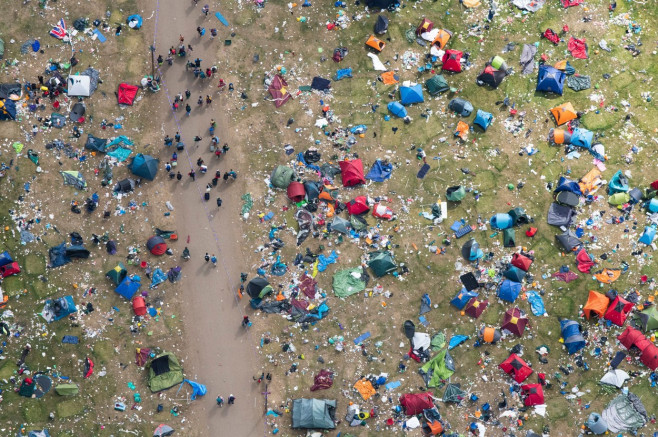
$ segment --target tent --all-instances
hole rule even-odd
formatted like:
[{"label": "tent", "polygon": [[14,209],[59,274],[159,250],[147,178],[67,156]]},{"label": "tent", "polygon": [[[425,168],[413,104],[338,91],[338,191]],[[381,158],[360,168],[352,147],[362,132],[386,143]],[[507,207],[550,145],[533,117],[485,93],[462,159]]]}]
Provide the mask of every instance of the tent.
[{"label": "tent", "polygon": [[504,247],[510,248],[512,247],[516,247],[515,230],[510,228],[503,230],[503,243]]},{"label": "tent", "polygon": [[418,37],[422,35],[424,33],[428,33],[433,30],[434,23],[428,19],[424,17],[421,22],[417,27],[415,32]]},{"label": "tent", "polygon": [[639,397],[629,391],[627,394],[621,394],[612,400],[602,412],[601,416],[605,422],[608,430],[610,434],[615,434],[630,431],[635,434],[637,430],[645,425],[649,420],[647,411]]},{"label": "tent", "polygon": [[85,120],[84,116],[86,112],[86,106],[82,102],[78,102],[73,105],[69,115],[69,119],[74,122],[83,123]]},{"label": "tent", "polygon": [[587,345],[581,332],[581,327],[578,322],[566,319],[560,320],[561,334],[565,346],[570,355],[575,353]]},{"label": "tent", "polygon": [[514,302],[518,297],[521,291],[522,287],[521,283],[516,282],[505,279],[500,285],[498,290],[497,297],[504,301],[510,302]]},{"label": "tent", "polygon": [[442,66],[442,70],[447,71],[454,72],[458,73],[462,71],[461,60],[463,53],[462,51],[450,49],[445,51],[442,60],[443,64]]},{"label": "tent", "polygon": [[571,192],[579,196],[583,194],[579,185],[578,182],[571,180],[565,177],[561,176],[553,193],[565,192]]},{"label": "tent", "polygon": [[424,98],[421,84],[416,84],[409,86],[400,86],[400,97],[402,105],[409,105],[417,103],[424,103]]},{"label": "tent", "polygon": [[524,209],[520,207],[516,207],[508,211],[508,215],[512,218],[512,226],[516,226],[520,225],[529,224],[530,220]]},{"label": "tent", "polygon": [[59,171],[63,179],[64,185],[71,185],[80,190],[85,189],[87,185],[86,181],[81,172],[77,171]]},{"label": "tent", "polygon": [[585,41],[585,39],[579,39],[571,36],[567,44],[567,48],[574,58],[584,59],[588,59],[588,46]]},{"label": "tent", "polygon": [[4,266],[0,266],[0,276],[3,278],[17,274],[21,272],[20,265],[16,262],[11,262],[13,263],[2,265]]},{"label": "tent", "polygon": [[123,297],[128,300],[131,300],[138,291],[141,285],[139,281],[131,279],[131,278],[126,276],[120,284],[115,288],[115,292]]},{"label": "tent", "polygon": [[542,386],[539,384],[530,384],[521,386],[521,393],[524,398],[524,405],[527,406],[541,405],[544,404],[544,396]]},{"label": "tent", "polygon": [[483,251],[480,248],[479,243],[474,239],[470,239],[462,246],[461,253],[463,258],[469,261],[475,261],[483,257],[484,255]]},{"label": "tent", "polygon": [[123,263],[119,262],[118,265],[106,273],[106,277],[115,283],[115,285],[119,285],[127,275],[127,271]]},{"label": "tent", "polygon": [[19,101],[23,96],[23,92],[22,87],[20,83],[5,83],[0,85],[0,99],[5,99],[15,101]]},{"label": "tent", "polygon": [[149,251],[154,255],[162,255],[167,251],[167,246],[165,240],[160,236],[155,235],[149,238],[147,241],[146,245]]},{"label": "tent", "polygon": [[158,171],[158,167],[159,161],[158,159],[148,155],[144,155],[140,153],[134,157],[129,167],[129,168],[133,174],[142,178],[153,181]]},{"label": "tent", "polygon": [[454,374],[455,370],[454,362],[447,348],[444,348],[420,368],[419,372],[425,381],[428,388],[433,388],[441,386],[443,381],[449,380],[450,377]]},{"label": "tent", "polygon": [[336,216],[331,223],[330,230],[336,232],[342,233],[344,234],[348,234],[350,229],[351,225],[349,221],[342,218],[343,217]]},{"label": "tent", "polygon": [[14,261],[8,251],[5,251],[0,254],[0,266],[2,266],[13,263]]},{"label": "tent", "polygon": [[305,191],[304,186],[301,182],[293,181],[288,185],[287,190],[287,195],[290,200],[295,203],[300,202],[304,199],[306,194]]},{"label": "tent", "polygon": [[478,109],[476,113],[476,117],[472,123],[480,127],[485,131],[488,129],[493,120],[493,116],[491,113]]},{"label": "tent", "polygon": [[586,318],[589,320],[592,314],[592,312],[598,316],[599,318],[603,318],[606,311],[610,302],[608,298],[605,295],[592,290],[590,289],[588,299],[583,309]]},{"label": "tent", "polygon": [[459,403],[467,397],[466,393],[461,389],[459,384],[447,383],[445,391],[441,401],[446,402]]},{"label": "tent", "polygon": [[287,166],[279,165],[273,171],[270,177],[270,181],[272,185],[276,188],[282,189],[286,189],[291,182],[297,178],[297,177],[293,169]]},{"label": "tent", "polygon": [[575,212],[573,208],[554,202],[550,205],[547,216],[547,224],[560,227],[562,226],[569,227],[575,214]]},{"label": "tent", "polygon": [[117,100],[119,105],[133,105],[135,99],[139,88],[134,85],[130,85],[126,83],[121,83],[118,87],[117,96]]},{"label": "tent", "polygon": [[[548,138],[549,142],[553,145],[566,144],[571,144],[571,132],[562,129],[552,128],[549,131]],[[565,177],[560,177],[563,178]]]},{"label": "tent", "polygon": [[380,14],[377,18],[376,22],[374,26],[374,32],[379,35],[384,34],[388,31],[389,22],[388,18],[384,15]]},{"label": "tent", "polygon": [[629,182],[627,177],[619,169],[612,177],[608,185],[608,195],[611,195],[622,192],[627,193],[630,189]]},{"label": "tent", "polygon": [[134,14],[129,16],[126,20],[126,24],[132,29],[140,29],[142,26],[143,20],[141,16],[137,14]]},{"label": "tent", "polygon": [[120,181],[115,185],[114,190],[115,192],[120,193],[127,193],[131,192],[135,189],[136,183],[136,181],[132,179],[127,178]]},{"label": "tent", "polygon": [[476,79],[476,83],[481,86],[488,85],[493,88],[497,88],[506,76],[506,72],[495,68],[491,65],[488,62],[482,72],[478,75]]},{"label": "tent", "polygon": [[503,276],[511,281],[516,282],[521,282],[525,276],[526,272],[525,271],[514,266],[510,266],[503,272]]},{"label": "tent", "polygon": [[472,112],[474,108],[471,103],[463,99],[459,98],[455,98],[450,101],[448,105],[448,109],[459,114],[464,117],[468,117]]},{"label": "tent", "polygon": [[390,10],[394,8],[398,5],[398,1],[396,0],[366,0],[366,4],[368,8],[379,9],[388,9]]},{"label": "tent", "polygon": [[575,128],[571,134],[571,144],[575,146],[582,147],[590,151],[592,147],[593,136],[593,132],[583,128]]},{"label": "tent", "polygon": [[63,383],[55,386],[55,391],[58,395],[63,396],[73,396],[79,393],[79,388],[77,384],[71,383]]},{"label": "tent", "polygon": [[557,125],[559,126],[577,118],[578,116],[575,110],[570,102],[568,102],[551,109],[550,111],[554,117]]},{"label": "tent", "polygon": [[482,327],[479,332],[478,338],[482,341],[488,343],[495,344],[500,340],[502,336],[499,330],[492,327]]},{"label": "tent", "polygon": [[165,437],[173,435],[174,431],[175,430],[171,427],[165,424],[161,424],[154,430],[153,437]]},{"label": "tent", "polygon": [[524,312],[518,308],[514,307],[507,310],[504,315],[502,324],[501,325],[501,329],[511,332],[514,335],[518,337],[522,337],[526,326],[528,322],[528,320]]},{"label": "tent", "polygon": [[292,411],[292,429],[335,429],[335,420],[336,400],[318,399],[307,399],[302,398],[293,400]]},{"label": "tent", "polygon": [[602,377],[600,381],[601,383],[616,386],[617,388],[621,388],[626,380],[629,380],[630,378],[629,374],[622,370],[618,369],[611,369]]},{"label": "tent", "polygon": [[0,121],[9,120],[16,120],[16,106],[15,102],[9,99],[0,99]]},{"label": "tent", "polygon": [[147,311],[145,302],[144,298],[140,296],[135,296],[132,302],[133,311],[136,316],[143,316],[147,314]]},{"label": "tent", "polygon": [[556,202],[562,205],[573,208],[579,205],[580,201],[580,197],[576,194],[568,191],[563,191],[558,193],[555,197]]},{"label": "tent", "polygon": [[292,96],[288,91],[288,85],[284,78],[280,74],[276,74],[272,80],[268,88],[268,91],[272,97],[274,101],[276,109],[278,108],[287,102]]},{"label": "tent", "polygon": [[38,399],[42,398],[46,394],[52,389],[53,382],[51,378],[47,375],[43,373],[36,373],[33,378],[35,384],[34,393],[34,397]]},{"label": "tent", "polygon": [[77,308],[73,300],[73,297],[69,295],[54,300],[50,299],[46,300],[41,314],[44,319],[49,323],[59,320],[73,313],[77,312]]},{"label": "tent", "polygon": [[658,329],[658,309],[655,304],[645,309],[638,313],[639,323],[643,331],[650,331]]},{"label": "tent", "polygon": [[444,29],[439,29],[433,41],[432,42],[432,46],[435,46],[439,48],[437,49],[443,50],[452,36],[452,32],[449,31]]},{"label": "tent", "polygon": [[421,414],[424,410],[433,408],[434,406],[431,393],[425,392],[420,393],[408,393],[400,396],[399,401],[405,414],[409,416],[413,416],[417,414]]},{"label": "tent", "polygon": [[519,253],[515,253],[514,255],[513,253],[512,259],[510,264],[522,270],[527,272],[532,264],[532,260],[529,258]]},{"label": "tent", "polygon": [[466,305],[470,299],[478,296],[478,293],[471,291],[466,290],[468,289],[463,288],[449,303],[457,308],[457,309],[462,310]]},{"label": "tent", "polygon": [[44,428],[45,429],[39,430],[34,430],[30,431],[26,434],[23,434],[21,429],[19,432],[16,437],[51,437],[51,436],[48,430]]},{"label": "tent", "polygon": [[105,152],[106,150],[108,140],[99,138],[92,135],[93,134],[88,134],[88,136],[85,144],[85,148],[93,151],[100,152]]},{"label": "tent", "polygon": [[656,235],[656,228],[653,226],[646,226],[642,235],[639,240],[639,242],[644,244],[648,246],[650,246],[654,240]]},{"label": "tent", "polygon": [[67,94],[72,97],[75,96],[86,97],[90,96],[91,92],[90,85],[91,87],[91,80],[90,76],[82,75],[74,75],[68,77],[67,82]]},{"label": "tent", "polygon": [[333,275],[332,288],[336,296],[340,298],[345,298],[365,290],[367,281],[365,274],[360,266],[355,268],[347,269],[338,271]]},{"label": "tent", "polygon": [[400,118],[404,118],[408,116],[407,109],[399,102],[393,101],[395,102],[392,102],[388,103],[387,108],[392,114]]},{"label": "tent", "polygon": [[506,360],[502,362],[499,366],[504,372],[512,377],[517,383],[521,383],[527,379],[533,372],[533,371],[524,360],[523,360],[516,354],[512,353]]},{"label": "tent", "polygon": [[439,74],[436,74],[430,78],[425,81],[425,86],[429,94],[433,96],[437,95],[441,93],[449,90],[449,86],[447,82],[443,76]]},{"label": "tent", "polygon": [[465,188],[462,186],[450,186],[446,191],[446,199],[449,201],[453,202],[457,202],[462,201],[466,194]]},{"label": "tent", "polygon": [[568,230],[562,234],[556,235],[556,239],[560,244],[567,252],[571,252],[576,248],[582,245],[582,242],[577,238],[576,234],[571,231],[572,230]]},{"label": "tent", "polygon": [[371,168],[364,178],[371,180],[375,182],[383,182],[386,180],[390,179],[392,173],[393,167],[391,163],[387,162],[383,162],[378,159],[373,164]]},{"label": "tent", "polygon": [[585,425],[592,433],[596,435],[600,435],[606,433],[608,427],[605,421],[598,413],[592,412],[588,417],[585,423]]},{"label": "tent", "polygon": [[382,251],[378,252],[370,252],[369,257],[368,265],[373,272],[375,277],[379,278],[384,276],[395,271],[397,267],[390,252],[386,251]]},{"label": "tent", "polygon": [[350,215],[358,215],[366,213],[371,210],[367,204],[367,200],[366,196],[358,196],[353,199],[346,204],[346,209]]},{"label": "tent", "polygon": [[621,274],[621,270],[617,269],[612,269],[604,268],[603,270],[595,274],[594,276],[600,283],[610,284],[614,282],[619,278]]},{"label": "tent", "polygon": [[464,313],[469,316],[477,319],[482,313],[488,305],[488,299],[480,300],[475,297],[471,299],[466,305],[464,309]]},{"label": "tent", "polygon": [[606,312],[604,318],[610,321],[614,324],[618,326],[622,326],[626,320],[628,313],[634,308],[634,304],[626,300],[619,296],[617,296],[612,302]]},{"label": "tent", "polygon": [[617,338],[621,344],[628,349],[630,349],[634,346],[638,348],[641,352],[652,343],[646,338],[644,334],[638,330],[632,327],[627,326],[625,330]]},{"label": "tent", "polygon": [[370,35],[365,44],[378,52],[381,52],[385,47],[385,42],[377,38],[373,35]]},{"label": "tent", "polygon": [[164,352],[157,356],[146,366],[148,370],[147,384],[152,392],[158,392],[172,387],[183,382],[183,370],[178,360],[174,354],[169,352]]},{"label": "tent", "polygon": [[539,67],[537,82],[536,91],[549,92],[555,93],[559,95],[563,95],[563,89],[566,76],[564,72],[549,65],[544,64]]},{"label": "tent", "polygon": [[344,160],[339,162],[343,184],[343,186],[348,187],[367,183],[364,176],[363,165],[361,159],[355,159],[350,161]]},{"label": "tent", "polygon": [[504,213],[498,213],[491,217],[490,222],[491,227],[495,229],[505,229],[513,227],[513,221],[512,217],[508,214]]},{"label": "tent", "polygon": [[268,295],[268,294],[272,293],[273,289],[267,280],[261,277],[256,277],[249,282],[246,287],[246,291],[248,295],[252,298],[257,299],[255,298],[261,299]]}]

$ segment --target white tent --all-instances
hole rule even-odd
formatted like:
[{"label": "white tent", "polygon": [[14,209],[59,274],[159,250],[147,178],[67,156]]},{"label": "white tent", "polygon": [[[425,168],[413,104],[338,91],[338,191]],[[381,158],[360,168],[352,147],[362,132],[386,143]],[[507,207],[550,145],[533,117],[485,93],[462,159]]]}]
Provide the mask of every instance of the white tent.
[{"label": "white tent", "polygon": [[615,370],[610,370],[601,378],[600,382],[604,384],[613,385],[620,389],[626,380],[630,379],[630,376],[625,371],[618,369],[613,369]]},{"label": "white tent", "polygon": [[67,80],[67,87],[69,96],[77,96],[86,97],[90,96],[90,77],[83,75],[77,75],[73,76],[69,76]]}]

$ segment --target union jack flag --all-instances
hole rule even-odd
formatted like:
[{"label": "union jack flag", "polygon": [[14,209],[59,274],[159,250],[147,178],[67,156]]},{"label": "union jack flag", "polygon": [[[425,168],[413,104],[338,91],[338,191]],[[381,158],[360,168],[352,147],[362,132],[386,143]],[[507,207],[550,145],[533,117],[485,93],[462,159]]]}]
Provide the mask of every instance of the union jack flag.
[{"label": "union jack flag", "polygon": [[56,38],[61,40],[67,37],[68,35],[67,29],[66,26],[64,19],[63,18],[59,20],[59,22],[53,28],[50,32],[50,35]]}]

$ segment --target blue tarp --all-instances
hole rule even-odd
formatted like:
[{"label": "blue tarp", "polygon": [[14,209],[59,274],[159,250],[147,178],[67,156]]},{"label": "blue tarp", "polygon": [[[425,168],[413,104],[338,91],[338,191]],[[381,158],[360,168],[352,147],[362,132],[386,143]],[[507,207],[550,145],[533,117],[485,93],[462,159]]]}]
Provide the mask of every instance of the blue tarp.
[{"label": "blue tarp", "polygon": [[121,147],[117,147],[116,149],[112,151],[107,153],[108,156],[114,157],[117,161],[122,162],[126,160],[131,154],[132,150],[125,148]]},{"label": "blue tarp", "polygon": [[491,113],[478,109],[473,124],[477,125],[485,131],[487,130],[493,119],[493,115]]},{"label": "blue tarp", "polygon": [[140,282],[132,279],[129,277],[127,277],[116,287],[115,292],[129,300],[133,297],[140,287]]},{"label": "blue tarp", "polygon": [[79,343],[79,339],[77,336],[65,335],[62,339],[62,343],[67,344],[77,344]]},{"label": "blue tarp", "polygon": [[390,102],[387,106],[388,110],[394,115],[400,118],[404,118],[407,117],[407,111],[405,107],[399,102]]},{"label": "blue tarp", "polygon": [[375,162],[365,177],[366,179],[371,180],[375,182],[383,182],[391,177],[393,166],[389,163],[384,164],[381,160],[376,160]]},{"label": "blue tarp", "polygon": [[536,316],[543,316],[546,312],[544,303],[542,298],[540,294],[535,291],[527,291],[526,294],[528,301],[530,304],[532,313]]},{"label": "blue tarp", "polygon": [[490,224],[492,228],[499,229],[507,229],[513,227],[513,219],[509,214],[505,213],[498,213],[492,216],[490,220]]},{"label": "blue tarp", "polygon": [[301,163],[306,167],[316,171],[320,171],[320,167],[316,165],[307,163],[302,152],[299,152],[297,156],[297,161]]},{"label": "blue tarp", "polygon": [[318,256],[318,263],[317,268],[319,272],[323,272],[326,270],[329,265],[336,263],[336,262],[338,258],[338,254],[334,251],[332,251],[330,255],[331,256],[326,257],[325,255],[321,254]]},{"label": "blue tarp", "polygon": [[352,68],[344,68],[346,69],[341,69],[337,70],[335,78],[336,81],[340,80],[344,78],[352,78]]},{"label": "blue tarp", "polygon": [[566,77],[565,73],[549,65],[542,65],[539,67],[536,91],[552,92],[561,95],[563,94],[563,88]]},{"label": "blue tarp", "polygon": [[651,245],[655,237],[656,233],[656,228],[652,226],[649,226],[645,227],[643,235],[640,237],[639,242],[644,244],[647,245]]},{"label": "blue tarp", "polygon": [[448,346],[448,350],[451,350],[463,343],[469,339],[469,337],[464,335],[454,335],[450,340]]},{"label": "blue tarp", "polygon": [[568,191],[578,195],[582,195],[582,192],[578,183],[578,182],[569,179],[565,177],[561,176],[554,191],[556,193],[564,191]]},{"label": "blue tarp", "polygon": [[450,304],[456,307],[457,309],[462,310],[471,298],[478,296],[478,293],[473,291],[469,291],[464,288],[450,301]]},{"label": "blue tarp", "polygon": [[419,83],[415,85],[410,87],[400,86],[400,97],[402,105],[409,105],[424,102],[424,99],[422,87]]},{"label": "blue tarp", "polygon": [[176,392],[178,393],[184,384],[187,383],[191,386],[193,391],[191,395],[190,396],[190,400],[195,401],[197,396],[203,396],[207,393],[207,389],[206,386],[197,382],[186,379],[184,379],[180,386],[178,391]]},{"label": "blue tarp", "polygon": [[585,341],[581,333],[581,328],[578,322],[566,319],[562,319],[564,320],[560,320],[561,334],[564,340],[564,344],[569,354],[574,354],[585,346]]},{"label": "blue tarp", "polygon": [[499,288],[498,293],[498,297],[503,300],[509,302],[514,302],[517,298],[521,291],[522,286],[520,283],[511,281],[507,279],[502,282]]},{"label": "blue tarp", "polygon": [[157,287],[160,283],[164,282],[167,280],[167,276],[164,272],[164,271],[159,268],[157,268],[152,272],[151,277],[151,283],[149,288],[153,289],[153,288]]},{"label": "blue tarp", "polygon": [[1,255],[0,253],[0,267],[11,263],[15,261],[13,259],[11,256],[8,251],[4,251]]}]

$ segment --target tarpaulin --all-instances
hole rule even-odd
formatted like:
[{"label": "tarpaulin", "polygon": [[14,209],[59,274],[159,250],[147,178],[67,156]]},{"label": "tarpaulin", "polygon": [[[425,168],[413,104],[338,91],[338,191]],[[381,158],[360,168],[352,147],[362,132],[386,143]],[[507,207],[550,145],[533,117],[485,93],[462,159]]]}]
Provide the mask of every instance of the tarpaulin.
[{"label": "tarpaulin", "polygon": [[542,297],[535,291],[527,291],[526,294],[528,301],[530,304],[532,313],[536,316],[541,316],[546,313],[545,306]]},{"label": "tarpaulin", "polygon": [[355,383],[354,387],[361,395],[364,400],[367,400],[375,394],[376,392],[371,382],[365,379],[360,379]]},{"label": "tarpaulin", "polygon": [[587,51],[588,49],[585,39],[577,39],[572,36],[569,40],[567,47],[572,56],[576,58],[583,59],[587,59],[588,57]]}]

